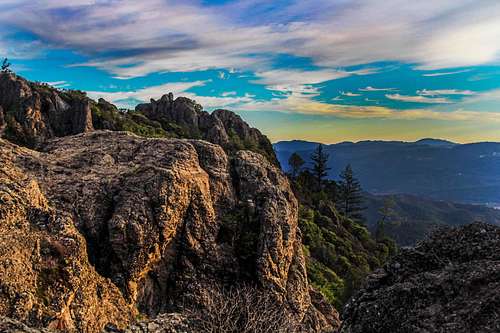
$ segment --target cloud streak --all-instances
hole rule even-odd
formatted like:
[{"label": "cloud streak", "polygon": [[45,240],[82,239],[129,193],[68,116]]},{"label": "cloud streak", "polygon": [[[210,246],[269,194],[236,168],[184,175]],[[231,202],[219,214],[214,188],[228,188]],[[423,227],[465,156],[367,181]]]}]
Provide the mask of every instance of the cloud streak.
[{"label": "cloud streak", "polygon": [[422,89],[424,90],[419,90],[418,89],[417,94],[423,96],[430,96],[435,97],[433,96],[451,95],[455,95],[468,96],[475,95],[476,93],[470,90],[464,90],[450,89],[436,90],[432,90]]},{"label": "cloud streak", "polygon": [[395,91],[398,89],[394,88],[376,88],[369,86],[365,87],[367,88],[360,88],[359,91],[368,92],[372,92],[389,91]]},{"label": "cloud streak", "polygon": [[446,98],[439,97],[437,98],[431,98],[420,95],[414,96],[405,95],[397,94],[386,94],[385,97],[391,100],[399,101],[404,102],[415,103],[436,104],[440,104],[451,103],[451,101]]},{"label": "cloud streak", "polygon": [[[196,2],[152,0],[134,1],[101,1],[79,0],[70,2],[57,0],[31,1],[20,0],[5,8],[0,15],[2,25],[29,31],[46,45],[71,48],[93,56],[85,65],[99,67],[121,77],[133,77],[161,71],[193,71],[211,68],[271,68],[273,56],[287,54],[310,58],[315,65],[325,68],[334,68],[380,61],[399,61],[418,64],[421,68],[432,69],[485,64],[499,60],[500,46],[497,42],[500,36],[500,2],[485,0],[456,0],[426,1],[410,3],[402,0],[373,1],[369,0],[320,0],[312,2],[290,1],[271,9],[262,1],[243,0],[224,5],[206,7]],[[454,72],[423,74],[427,76],[448,75]]]}]

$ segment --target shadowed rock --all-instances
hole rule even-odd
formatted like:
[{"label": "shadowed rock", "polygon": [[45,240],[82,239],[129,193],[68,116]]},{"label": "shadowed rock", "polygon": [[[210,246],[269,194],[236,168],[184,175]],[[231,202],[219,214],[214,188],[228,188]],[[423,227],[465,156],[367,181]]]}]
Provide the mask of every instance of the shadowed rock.
[{"label": "shadowed rock", "polygon": [[500,253],[500,228],[487,224],[476,223],[455,229],[445,229],[435,233],[432,237],[412,249],[405,249],[381,270],[375,272],[368,280],[364,288],[346,305],[344,313],[344,321],[341,332],[345,333],[370,332],[451,332],[455,333],[478,332],[500,332],[500,326]]},{"label": "shadowed rock", "polygon": [[[46,140],[58,136],[64,136],[91,131],[93,129],[90,105],[89,99],[79,92],[67,92],[59,91],[49,86],[30,82],[12,73],[0,73],[0,114],[3,114],[3,121],[8,127],[2,135],[17,143],[31,147],[36,147]],[[0,118],[0,129],[3,123]]]}]

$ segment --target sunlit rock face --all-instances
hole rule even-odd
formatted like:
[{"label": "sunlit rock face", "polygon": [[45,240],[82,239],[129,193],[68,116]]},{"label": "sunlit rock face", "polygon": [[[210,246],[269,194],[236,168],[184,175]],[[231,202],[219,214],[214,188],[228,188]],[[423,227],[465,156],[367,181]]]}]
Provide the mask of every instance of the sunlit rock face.
[{"label": "sunlit rock face", "polygon": [[0,314],[36,327],[55,329],[97,332],[106,327],[124,328],[134,323],[141,314],[154,317],[161,313],[178,311],[181,305],[202,306],[213,284],[232,285],[253,284],[284,307],[290,319],[308,331],[329,331],[339,326],[338,315],[335,310],[323,304],[321,298],[312,293],[308,284],[297,221],[298,205],[287,179],[278,168],[261,155],[248,151],[238,151],[230,157],[220,146],[199,140],[167,139],[146,139],[125,132],[95,131],[88,133],[49,140],[36,152],[0,139]]}]

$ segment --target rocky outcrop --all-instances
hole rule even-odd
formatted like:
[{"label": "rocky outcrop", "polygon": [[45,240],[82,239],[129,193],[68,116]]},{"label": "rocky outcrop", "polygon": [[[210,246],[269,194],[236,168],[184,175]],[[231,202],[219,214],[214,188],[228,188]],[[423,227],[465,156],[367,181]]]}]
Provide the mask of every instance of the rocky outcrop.
[{"label": "rocky outcrop", "polygon": [[0,129],[3,121],[6,125],[6,129],[3,134],[7,138],[17,143],[31,147],[36,147],[47,139],[57,136],[66,136],[93,130],[90,105],[90,100],[80,93],[59,91],[49,86],[30,82],[12,73],[0,73]]},{"label": "rocky outcrop", "polygon": [[97,103],[86,96],[84,92],[56,89],[46,84],[35,83],[9,72],[0,74],[0,136],[18,144],[37,149],[48,139],[89,132],[95,129],[119,131],[123,130],[130,131],[145,137],[169,137],[203,139],[222,146],[226,151],[233,153],[239,150],[246,149],[262,154],[275,165],[279,165],[270,141],[256,129],[251,127],[233,112],[225,110],[217,110],[211,114],[202,110],[202,106],[190,99],[183,97],[174,98],[172,93],[167,94],[157,101],[152,98],[151,103],[137,105],[135,112],[122,112],[114,105],[100,98]]},{"label": "rocky outcrop", "polygon": [[284,175],[261,155],[247,151],[238,151],[230,159],[221,147],[204,141],[172,139],[147,139],[123,132],[95,131],[90,133],[50,140],[36,152],[0,140],[0,268],[0,314],[20,320],[33,326],[92,332],[96,332],[106,326],[122,328],[134,322],[138,313],[151,317],[189,307],[203,307],[214,283],[225,285],[250,284],[271,295],[275,301],[284,306],[290,319],[300,324],[307,331],[329,331],[340,325],[334,308],[322,307],[321,313],[313,304],[319,304],[316,296],[311,299],[297,222],[297,202]]},{"label": "rocky outcrop", "polygon": [[202,106],[190,99],[183,97],[174,98],[173,94],[169,93],[157,101],[151,99],[151,103],[141,104],[136,107],[136,111],[143,114],[149,119],[160,122],[165,129],[176,132],[180,137],[200,138],[219,145],[230,151],[234,151],[245,149],[259,152],[271,161],[274,165],[279,165],[272,146],[270,142],[259,130],[252,128],[237,115],[231,111],[223,110],[216,110],[211,114],[202,110]]},{"label": "rocky outcrop", "polygon": [[375,272],[368,280],[364,288],[350,302],[346,307],[344,313],[343,333],[369,332],[451,332],[455,333],[478,332],[500,332],[500,326],[500,257],[500,228],[482,223],[475,223],[456,229],[448,229],[437,232],[429,239],[411,249],[405,249],[381,270]]},{"label": "rocky outcrop", "polygon": [[86,240],[76,228],[71,212],[57,210],[49,202],[39,184],[43,182],[28,174],[26,170],[18,163],[22,160],[44,167],[37,154],[0,140],[0,314],[25,322],[33,326],[64,330],[97,331],[109,322],[115,322],[123,328],[134,316],[135,312],[124,300],[118,288],[106,278],[98,274],[88,261],[87,246]]}]

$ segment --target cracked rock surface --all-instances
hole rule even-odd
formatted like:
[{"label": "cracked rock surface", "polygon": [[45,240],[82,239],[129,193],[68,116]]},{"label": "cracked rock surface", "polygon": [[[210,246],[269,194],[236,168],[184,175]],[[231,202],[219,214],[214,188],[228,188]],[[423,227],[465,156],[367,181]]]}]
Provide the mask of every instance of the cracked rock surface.
[{"label": "cracked rock surface", "polygon": [[500,332],[500,227],[479,223],[475,223],[460,228],[439,230],[428,239],[411,249],[405,249],[387,265],[370,276],[365,286],[347,305],[344,312],[344,320],[341,332],[345,333],[368,332],[451,332],[455,333],[478,332]]},{"label": "cracked rock surface", "polygon": [[287,179],[280,170],[260,155],[247,151],[239,151],[230,159],[220,146],[198,140],[164,139],[146,139],[124,132],[96,131],[89,133],[49,140],[36,152],[0,139],[0,314],[32,326],[67,331],[98,332],[107,326],[123,329],[136,322],[139,315],[153,318],[162,313],[175,312],[180,304],[203,305],[206,290],[213,284],[253,283],[285,305],[291,319],[299,323],[307,323],[307,331],[329,331],[339,326],[338,315],[334,309],[321,307],[323,313],[316,308],[310,294],[297,222],[297,203]]}]

